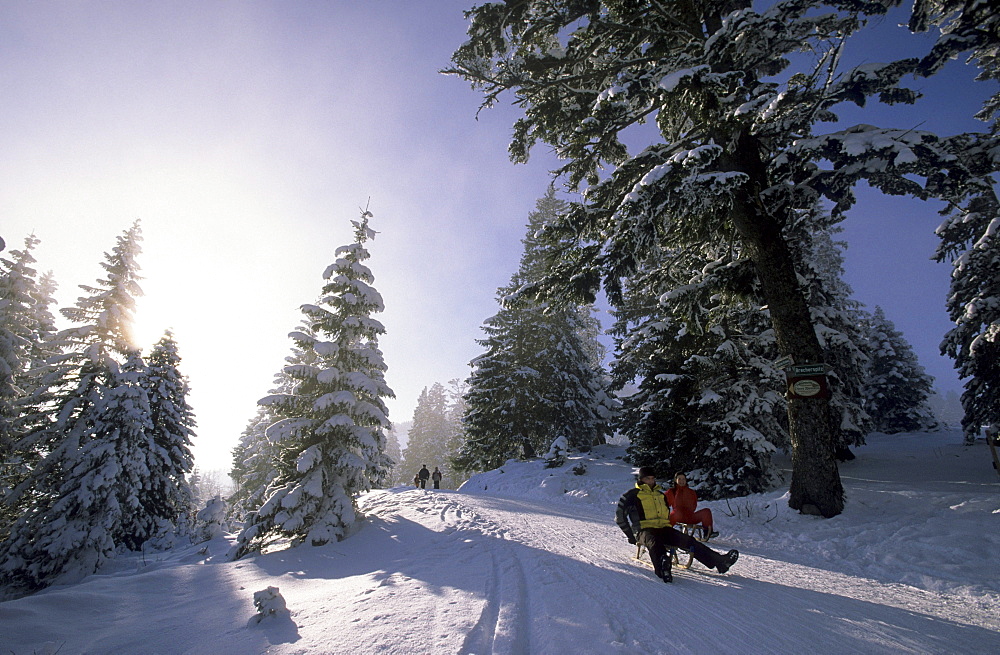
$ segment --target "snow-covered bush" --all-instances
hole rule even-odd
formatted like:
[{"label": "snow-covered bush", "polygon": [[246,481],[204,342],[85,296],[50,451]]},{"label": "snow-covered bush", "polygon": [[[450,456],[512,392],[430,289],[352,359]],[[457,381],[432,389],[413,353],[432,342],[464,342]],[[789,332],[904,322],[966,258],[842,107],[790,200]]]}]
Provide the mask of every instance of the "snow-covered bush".
[{"label": "snow-covered bush", "polygon": [[281,595],[278,587],[270,586],[265,589],[254,593],[253,598],[254,605],[258,613],[250,618],[248,623],[248,627],[254,626],[271,617],[275,618],[290,617],[285,600]]},{"label": "snow-covered bush", "polygon": [[227,519],[228,505],[221,497],[217,496],[208,501],[205,507],[196,514],[196,521],[195,536],[199,542],[211,540],[224,534],[227,528]]},{"label": "snow-covered bush", "polygon": [[560,436],[553,442],[544,457],[546,464],[546,468],[556,468],[565,464],[566,458],[566,454],[568,450],[568,442],[565,436]]}]

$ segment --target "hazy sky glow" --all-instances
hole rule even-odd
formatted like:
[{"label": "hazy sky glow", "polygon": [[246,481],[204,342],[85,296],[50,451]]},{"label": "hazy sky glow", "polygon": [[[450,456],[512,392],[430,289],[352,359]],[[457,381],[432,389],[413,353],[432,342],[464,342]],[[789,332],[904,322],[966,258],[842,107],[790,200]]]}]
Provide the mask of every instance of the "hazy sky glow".
[{"label": "hazy sky glow", "polygon": [[[73,304],[82,285],[103,277],[103,255],[136,218],[142,220],[144,291],[138,314],[142,342],[147,348],[169,327],[175,332],[199,423],[196,453],[203,468],[228,467],[230,451],[288,352],[300,304],[314,301],[336,248],[352,240],[350,221],[369,200],[377,239],[370,245],[372,269],[388,309],[379,317],[389,330],[381,345],[397,399],[389,403],[391,420],[409,421],[422,387],[467,376],[482,322],[496,311],[494,293],[515,271],[527,215],[550,182],[545,172],[556,165],[543,146],[526,167],[509,163],[506,148],[516,110],[505,106],[476,115],[480,97],[459,80],[437,74],[464,38],[467,0],[283,2],[0,2],[0,234],[14,249],[33,231],[40,239],[37,268],[55,273],[60,306]],[[949,267],[931,263],[936,208],[890,199],[856,210],[848,222],[849,281],[869,308],[877,303],[916,346],[922,362],[943,389],[959,388],[949,361],[937,356],[937,345],[949,324],[943,308]],[[909,231],[886,242],[890,217]],[[946,85],[968,86],[968,71],[945,80]],[[961,117],[973,114],[973,104],[947,108]],[[915,125],[926,118],[906,116],[902,125]],[[980,129],[970,120],[958,130]]]}]

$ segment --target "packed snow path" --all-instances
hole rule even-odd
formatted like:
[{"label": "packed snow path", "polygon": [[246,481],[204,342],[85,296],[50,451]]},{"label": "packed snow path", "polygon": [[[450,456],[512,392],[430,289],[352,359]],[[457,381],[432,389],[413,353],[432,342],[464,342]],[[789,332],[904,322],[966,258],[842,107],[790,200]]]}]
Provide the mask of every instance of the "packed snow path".
[{"label": "packed snow path", "polygon": [[[166,552],[119,558],[113,568],[80,582],[0,604],[0,654],[283,654],[434,653],[438,654],[727,653],[1000,653],[1000,487],[983,445],[965,449],[959,433],[876,437],[840,470],[849,496],[844,514],[829,520],[803,516],[789,509],[782,490],[710,504],[723,537],[709,544],[719,550],[739,548],[741,559],[726,576],[703,570],[677,571],[673,585],[655,579],[650,568],[631,559],[634,552],[612,521],[615,499],[632,483],[631,467],[623,462],[624,448],[605,446],[550,470],[540,461],[516,463],[473,477],[461,491],[398,489],[371,492],[360,501],[367,518],[348,540],[320,547],[301,546],[227,562],[225,555],[232,537]],[[253,595],[277,586],[289,612],[255,621]]]},{"label": "packed snow path", "polygon": [[[607,516],[595,515],[591,508],[565,508],[523,500],[415,490],[385,495],[369,505],[370,511],[393,511],[401,519],[427,526],[426,515],[438,515],[442,533],[422,556],[453,563],[457,569],[470,572],[464,586],[474,591],[477,621],[456,653],[577,653],[582,643],[604,652],[724,653],[807,652],[872,653],[978,651],[960,647],[980,640],[1000,646],[998,606],[976,607],[965,599],[921,591],[902,584],[889,584],[781,561],[771,554],[742,551],[739,563],[726,576],[708,571],[695,562],[694,571],[679,571],[670,586],[653,577],[650,569],[632,560],[633,550]],[[720,540],[713,546],[721,551],[734,545]]]}]

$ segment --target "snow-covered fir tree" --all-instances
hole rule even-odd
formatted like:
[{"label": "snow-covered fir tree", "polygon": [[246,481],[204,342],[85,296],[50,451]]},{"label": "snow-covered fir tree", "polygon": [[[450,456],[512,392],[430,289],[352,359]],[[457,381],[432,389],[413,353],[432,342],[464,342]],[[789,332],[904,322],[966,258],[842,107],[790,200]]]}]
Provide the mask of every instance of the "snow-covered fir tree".
[{"label": "snow-covered fir tree", "polygon": [[944,427],[957,427],[961,425],[964,414],[961,403],[961,399],[960,395],[957,391],[950,389],[943,393],[936,389],[928,399],[928,403],[932,410],[935,420]]},{"label": "snow-covered fir tree", "polygon": [[32,522],[37,528],[17,552],[22,567],[9,572],[16,589],[33,590],[53,583],[74,581],[94,571],[113,556],[119,547],[137,551],[156,532],[156,523],[141,504],[141,493],[150,478],[147,456],[151,449],[149,407],[141,381],[145,367],[137,351],[128,356],[124,365],[112,364],[110,380],[96,408],[93,435],[81,442],[79,449],[73,454],[72,467],[67,466],[53,503]]},{"label": "snow-covered fir tree", "polygon": [[193,496],[187,478],[194,466],[194,458],[191,449],[196,423],[194,412],[187,402],[189,388],[187,380],[178,369],[181,361],[176,341],[168,330],[154,346],[148,358],[148,368],[142,381],[148,396],[150,408],[152,447],[149,457],[150,482],[142,491],[142,503],[163,533],[188,530],[195,509]]},{"label": "snow-covered fir tree", "polygon": [[[990,125],[989,135],[963,135],[947,140],[957,161],[965,167],[968,177],[939,176],[937,195],[950,203],[942,213],[946,218],[936,231],[941,240],[936,256],[939,261],[952,263],[952,280],[946,306],[955,327],[946,333],[941,352],[952,357],[965,388],[961,398],[964,411],[963,426],[967,442],[971,443],[984,426],[1000,424],[1000,278],[996,273],[1000,266],[1000,205],[996,193],[995,181],[1000,165],[995,154],[1000,147],[1000,90],[986,100],[976,117]],[[1000,81],[1000,14],[992,2],[955,0],[915,0],[909,29],[920,33],[938,28],[938,37],[930,53],[921,62],[919,73],[926,76],[937,73],[948,61],[965,55],[980,68],[978,81]]]},{"label": "snow-covered fir tree", "polygon": [[315,363],[289,366],[284,370],[298,382],[291,393],[271,395],[259,401],[281,418],[266,429],[267,438],[279,445],[278,477],[270,484],[264,504],[250,515],[231,552],[234,558],[263,547],[272,537],[281,536],[318,545],[344,538],[357,519],[356,496],[384,482],[392,465],[385,453],[385,431],[390,426],[384,399],[394,397],[384,378],[386,368],[377,341],[386,329],[371,315],[384,310],[382,298],[372,285],[375,277],[364,263],[370,256],[363,244],[376,234],[368,225],[371,212],[363,211],[359,221],[352,221],[355,227],[355,243],[337,249],[337,260],[324,271],[325,284],[319,302],[301,306],[310,331],[297,330],[290,335],[299,349],[315,354]]},{"label": "snow-covered fir tree", "polygon": [[637,382],[637,391],[622,398],[623,407],[615,427],[630,440],[628,455],[636,466],[652,466],[665,478],[684,471],[703,498],[717,498],[762,491],[771,483],[770,455],[788,442],[783,417],[783,376],[773,363],[777,352],[772,329],[753,292],[753,272],[747,260],[730,261],[731,248],[705,248],[699,255],[692,249],[662,255],[668,260],[630,281],[615,312],[616,322],[609,331],[617,344],[612,370],[615,389],[625,389]]},{"label": "snow-covered fir tree", "polygon": [[443,470],[447,470],[454,481],[454,488],[458,488],[462,483],[470,477],[470,472],[466,470],[455,460],[465,440],[466,435],[464,421],[468,408],[466,400],[469,388],[467,380],[463,379],[451,379],[448,384],[449,407],[448,412],[451,434],[448,440],[450,457]]},{"label": "snow-covered fir tree", "polygon": [[263,504],[268,486],[277,476],[278,451],[267,439],[265,433],[267,426],[276,420],[265,407],[258,407],[255,416],[249,420],[232,452],[232,464],[229,474],[235,485],[232,495],[227,499],[231,519],[241,521]]},{"label": "snow-covered fir tree", "polygon": [[[624,407],[616,428],[629,438],[632,463],[657,467],[664,476],[683,470],[705,498],[761,492],[771,483],[770,454],[790,447],[786,421],[785,376],[773,365],[779,354],[767,311],[761,308],[759,285],[750,261],[740,257],[740,245],[723,243],[662,252],[660,262],[648,262],[645,274],[635,276],[625,288],[612,330],[617,347],[613,371],[616,389],[626,389],[637,379],[639,391],[622,399]],[[866,334],[858,328],[861,305],[850,298],[851,290],[842,280],[842,257],[827,213],[800,211],[785,229],[828,365],[833,395],[835,446],[842,448],[862,443],[868,427],[860,390],[867,369]]]},{"label": "snow-covered fir tree", "polygon": [[57,369],[48,364],[53,358],[62,354],[62,349],[57,337],[58,333],[52,311],[56,304],[55,293],[58,287],[51,272],[45,272],[40,275],[30,294],[34,302],[33,309],[33,317],[35,321],[35,338],[31,341],[27,353],[27,366],[24,372],[24,378],[18,385],[25,394],[20,402],[20,432],[25,433],[50,420],[51,403],[55,395],[54,385],[58,385],[59,379]]},{"label": "snow-covered fir tree", "polygon": [[56,330],[50,307],[54,304],[55,283],[50,272],[39,276],[34,267],[36,262],[33,252],[39,242],[35,236],[28,236],[22,250],[10,250],[5,257],[0,257],[0,348],[4,349],[0,366],[5,371],[0,396],[2,408],[0,433],[10,436],[26,429],[26,419],[18,420],[21,416],[30,415],[37,405],[44,404],[44,394],[37,388],[44,371],[40,370],[51,356],[58,353],[58,348],[51,343]]},{"label": "snow-covered fir tree", "polygon": [[881,307],[877,307],[869,320],[871,362],[865,387],[866,409],[872,420],[872,430],[889,434],[901,432],[926,431],[934,428],[937,424],[928,401],[933,391],[933,379],[925,373],[910,345],[887,317]]},{"label": "snow-covered fir tree", "polygon": [[50,422],[33,428],[22,440],[23,448],[42,454],[30,473],[5,500],[26,508],[11,528],[9,538],[0,545],[0,567],[14,593],[23,593],[92,573],[121,547],[138,548],[152,533],[153,527],[138,497],[148,481],[148,456],[151,446],[148,397],[141,383],[145,368],[130,336],[136,296],[141,294],[136,258],[140,251],[141,234],[138,221],[120,237],[101,265],[108,274],[94,286],[80,286],[88,294],[80,297],[76,305],[61,312],[76,325],[60,332],[57,339],[65,351],[52,365],[60,377]]},{"label": "snow-covered fir tree", "polygon": [[866,329],[868,312],[852,295],[853,291],[843,279],[843,249],[847,244],[833,238],[841,231],[831,214],[815,208],[796,214],[784,231],[793,251],[817,336],[823,350],[823,359],[827,370],[826,377],[830,392],[832,447],[840,460],[853,458],[850,447],[864,445],[866,435],[872,430],[871,419],[865,408],[864,386],[870,368],[870,340]]},{"label": "snow-covered fir tree", "polygon": [[939,261],[952,261],[953,270],[947,306],[948,312],[955,325],[946,335],[942,343],[942,353],[953,358],[960,378],[964,379],[964,391],[961,398],[964,414],[962,425],[967,443],[972,443],[983,427],[1000,423],[1000,276],[996,275],[1000,267],[1000,203],[992,189],[984,189],[949,216],[937,230],[942,241],[937,254]]},{"label": "snow-covered fir tree", "polygon": [[386,455],[393,463],[393,467],[386,483],[387,486],[394,486],[399,484],[405,480],[400,475],[399,463],[402,461],[402,451],[396,427],[394,423],[386,433]]},{"label": "snow-covered fir tree", "polygon": [[436,382],[429,388],[423,389],[417,403],[408,435],[408,442],[398,466],[402,482],[412,482],[414,476],[424,464],[432,471],[437,466],[442,474],[442,487],[456,489],[464,480],[452,465],[451,459],[457,454],[461,443],[460,436],[461,416],[455,413],[448,392],[442,384]]},{"label": "snow-covered fir tree", "polygon": [[[232,453],[232,466],[229,474],[235,484],[234,492],[228,499],[230,518],[241,521],[245,520],[249,514],[263,505],[269,485],[278,478],[281,461],[279,444],[274,443],[267,438],[266,429],[280,419],[274,408],[268,405],[259,405],[254,417],[249,421]],[[274,385],[270,390],[270,395],[292,395],[297,382],[283,369],[274,376]],[[285,358],[286,366],[296,367],[315,363],[316,357],[312,350],[302,350],[293,345],[291,355]],[[309,326],[300,326],[299,331],[309,333]]]},{"label": "snow-covered fir tree", "polygon": [[[19,415],[18,404],[24,393],[20,380],[28,366],[27,351],[32,340],[36,338],[34,327],[33,308],[34,302],[29,292],[35,273],[30,266],[34,261],[30,251],[34,244],[31,240],[26,240],[25,250],[9,252],[9,257],[0,257],[0,467],[4,467],[12,456],[14,443],[18,440],[15,425]],[[0,492],[5,491],[5,482],[10,474],[0,470]]]},{"label": "snow-covered fir tree", "polygon": [[498,290],[499,312],[484,323],[485,339],[476,340],[486,351],[471,362],[474,371],[467,382],[464,444],[454,462],[458,468],[471,471],[493,469],[511,458],[531,458],[546,453],[556,436],[567,436],[573,449],[587,449],[606,440],[616,402],[606,393],[607,380],[600,362],[601,350],[596,338],[599,328],[591,305],[557,304],[517,293],[536,282],[545,271],[547,254],[535,237],[538,228],[567,207],[551,188],[531,212],[519,269],[507,286]]},{"label": "snow-covered fir tree", "polygon": [[115,525],[109,532],[113,545],[134,551],[138,550],[163,527],[171,520],[159,513],[165,499],[161,497],[164,471],[156,469],[165,464],[155,441],[150,403],[145,385],[148,369],[138,350],[127,352],[123,365],[112,365],[112,383],[105,393],[97,413],[98,418],[93,437],[84,444],[81,461],[71,474],[82,473],[80,483],[67,485],[68,494],[77,493],[80,498],[80,530],[95,525]]},{"label": "snow-covered fir tree", "polygon": [[[32,235],[25,239],[23,250],[9,250],[0,260],[0,499],[6,497],[27,475],[39,453],[17,447],[21,437],[43,416],[47,390],[42,388],[43,364],[48,357],[57,352],[50,344],[55,328],[50,309],[54,288],[50,277],[40,279],[33,266],[36,261],[32,252],[40,241]],[[4,538],[8,526],[23,508],[0,501],[0,542]]]},{"label": "snow-covered fir tree", "polygon": [[221,536],[226,532],[229,509],[225,500],[217,495],[207,499],[203,508],[198,511],[195,516],[194,539],[200,542],[211,540]]},{"label": "snow-covered fir tree", "polygon": [[[487,3],[470,10],[469,40],[453,54],[451,70],[484,91],[486,107],[510,90],[524,113],[516,122],[509,150],[514,161],[525,161],[538,141],[550,145],[566,163],[558,172],[572,190],[584,189],[584,200],[547,225],[542,236],[561,250],[539,292],[592,298],[601,283],[614,304],[624,282],[652,260],[651,253],[715,241],[737,242],[754,265],[780,354],[803,364],[824,360],[791,248],[780,232],[796,211],[810,210],[821,197],[831,202],[837,219],[854,204],[853,186],[862,180],[887,193],[943,197],[943,180],[961,186],[972,170],[958,154],[961,139],[948,141],[916,129],[881,129],[866,123],[818,134],[817,125],[838,120],[834,110],[846,102],[862,106],[870,99],[891,103],[915,103],[919,95],[899,82],[921,68],[916,58],[839,70],[845,42],[862,37],[869,17],[878,23],[894,3],[858,3],[835,0],[780,0],[758,6],[747,0],[697,0],[664,8],[659,3],[624,3],[607,0],[528,0],[516,3]],[[817,398],[793,398],[786,404],[794,461],[789,506],[831,517],[843,510],[843,489],[831,446],[835,441],[829,403]],[[642,138],[631,126],[654,120],[659,134],[644,130],[650,145],[634,155],[622,140],[624,134]]]}]

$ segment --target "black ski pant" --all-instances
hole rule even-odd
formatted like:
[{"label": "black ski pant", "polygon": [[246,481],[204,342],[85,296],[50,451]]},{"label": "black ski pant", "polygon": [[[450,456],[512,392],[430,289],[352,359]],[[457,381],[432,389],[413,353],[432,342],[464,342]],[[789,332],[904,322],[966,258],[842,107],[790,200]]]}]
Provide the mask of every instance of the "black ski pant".
[{"label": "black ski pant", "polygon": [[723,560],[723,556],[709,548],[691,536],[680,532],[672,527],[664,527],[660,528],[647,528],[640,530],[637,541],[647,549],[655,572],[658,576],[662,574],[662,563],[668,548],[681,548],[692,552],[694,558],[710,569],[715,567]]}]

